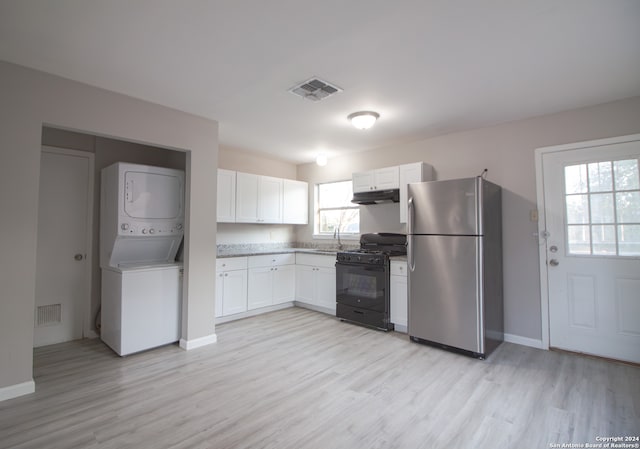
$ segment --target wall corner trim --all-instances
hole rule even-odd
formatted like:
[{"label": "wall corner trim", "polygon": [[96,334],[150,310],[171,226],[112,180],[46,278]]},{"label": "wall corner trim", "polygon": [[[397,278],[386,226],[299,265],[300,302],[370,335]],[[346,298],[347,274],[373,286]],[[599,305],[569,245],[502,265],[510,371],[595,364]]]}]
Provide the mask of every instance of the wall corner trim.
[{"label": "wall corner trim", "polygon": [[542,340],[511,334],[504,333],[504,341],[507,342],[535,348],[540,349],[548,349],[543,346]]},{"label": "wall corner trim", "polygon": [[0,402],[24,395],[30,394],[35,392],[35,382],[32,380],[29,381],[0,388]]},{"label": "wall corner trim", "polygon": [[190,340],[180,339],[179,344],[180,347],[185,350],[190,350],[194,349],[211,344],[216,343],[217,341],[217,334],[212,334],[210,335]]}]

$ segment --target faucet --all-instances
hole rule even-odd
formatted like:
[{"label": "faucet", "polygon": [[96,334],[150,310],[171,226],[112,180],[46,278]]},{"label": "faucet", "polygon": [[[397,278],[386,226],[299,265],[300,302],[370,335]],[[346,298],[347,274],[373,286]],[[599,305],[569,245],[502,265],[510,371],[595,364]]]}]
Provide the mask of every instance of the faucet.
[{"label": "faucet", "polygon": [[340,224],[334,229],[334,233],[333,238],[335,239],[337,235],[338,245],[338,249],[341,250],[343,249],[343,246],[340,239],[340,229],[339,231]]}]

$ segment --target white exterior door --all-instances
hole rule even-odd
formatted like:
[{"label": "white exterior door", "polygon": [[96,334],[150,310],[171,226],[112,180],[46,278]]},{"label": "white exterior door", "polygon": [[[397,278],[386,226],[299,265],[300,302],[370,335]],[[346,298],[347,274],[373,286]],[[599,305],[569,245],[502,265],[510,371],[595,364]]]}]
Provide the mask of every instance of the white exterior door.
[{"label": "white exterior door", "polygon": [[[640,135],[625,138],[583,143],[539,150],[541,156],[544,217],[541,227],[545,247],[541,249],[543,293],[548,299],[549,346],[579,352],[640,363]],[[545,305],[543,299],[543,324]]]},{"label": "white exterior door", "polygon": [[34,347],[83,338],[83,317],[88,321],[90,298],[90,264],[87,258],[88,248],[89,217],[88,213],[92,195],[90,185],[92,166],[92,155],[88,153],[42,149],[41,161],[39,196],[35,315]]}]

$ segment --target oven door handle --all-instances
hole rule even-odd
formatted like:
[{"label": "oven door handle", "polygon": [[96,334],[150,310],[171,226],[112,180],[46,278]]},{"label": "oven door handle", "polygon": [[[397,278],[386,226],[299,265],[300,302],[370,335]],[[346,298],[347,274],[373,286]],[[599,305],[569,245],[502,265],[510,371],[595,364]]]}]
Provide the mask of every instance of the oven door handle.
[{"label": "oven door handle", "polygon": [[335,266],[338,267],[338,266],[349,267],[353,268],[354,267],[366,271],[385,272],[385,266],[379,265],[368,265],[360,263],[336,262]]},{"label": "oven door handle", "polygon": [[412,273],[415,269],[415,264],[413,246],[413,232],[414,210],[414,200],[412,196],[408,201],[407,234],[407,250],[408,268]]}]

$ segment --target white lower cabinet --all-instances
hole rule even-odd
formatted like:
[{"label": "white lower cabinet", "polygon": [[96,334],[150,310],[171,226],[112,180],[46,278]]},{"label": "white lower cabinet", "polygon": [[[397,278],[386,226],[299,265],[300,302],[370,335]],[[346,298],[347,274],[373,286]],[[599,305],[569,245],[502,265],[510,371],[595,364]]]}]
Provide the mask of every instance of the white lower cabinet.
[{"label": "white lower cabinet", "polygon": [[295,298],[295,276],[296,274],[295,265],[284,265],[275,268],[273,275],[273,304],[279,304],[293,301]]},{"label": "white lower cabinet", "polygon": [[[274,310],[270,307],[295,301],[314,307],[323,312],[335,314],[336,288],[335,256],[300,253],[285,253],[281,254],[222,258],[216,259],[216,273],[217,279],[215,313],[215,317],[224,317],[223,322],[262,313],[259,309]],[[238,313],[237,317],[225,318]]]},{"label": "white lower cabinet", "polygon": [[216,317],[226,316],[244,312],[247,310],[247,257],[239,257],[235,258],[216,259],[216,274],[217,278],[216,293],[216,304],[215,311]]},{"label": "white lower cabinet", "polygon": [[296,263],[296,301],[302,303],[327,309],[335,315],[336,306],[336,283],[335,256],[328,256],[298,253]]},{"label": "white lower cabinet", "polygon": [[295,299],[295,253],[285,254],[250,256],[248,263],[248,310],[252,310],[260,308],[292,301]]},{"label": "white lower cabinet", "polygon": [[407,263],[404,261],[391,261],[390,290],[390,320],[394,324],[397,331],[406,332],[408,324],[408,290]]}]

